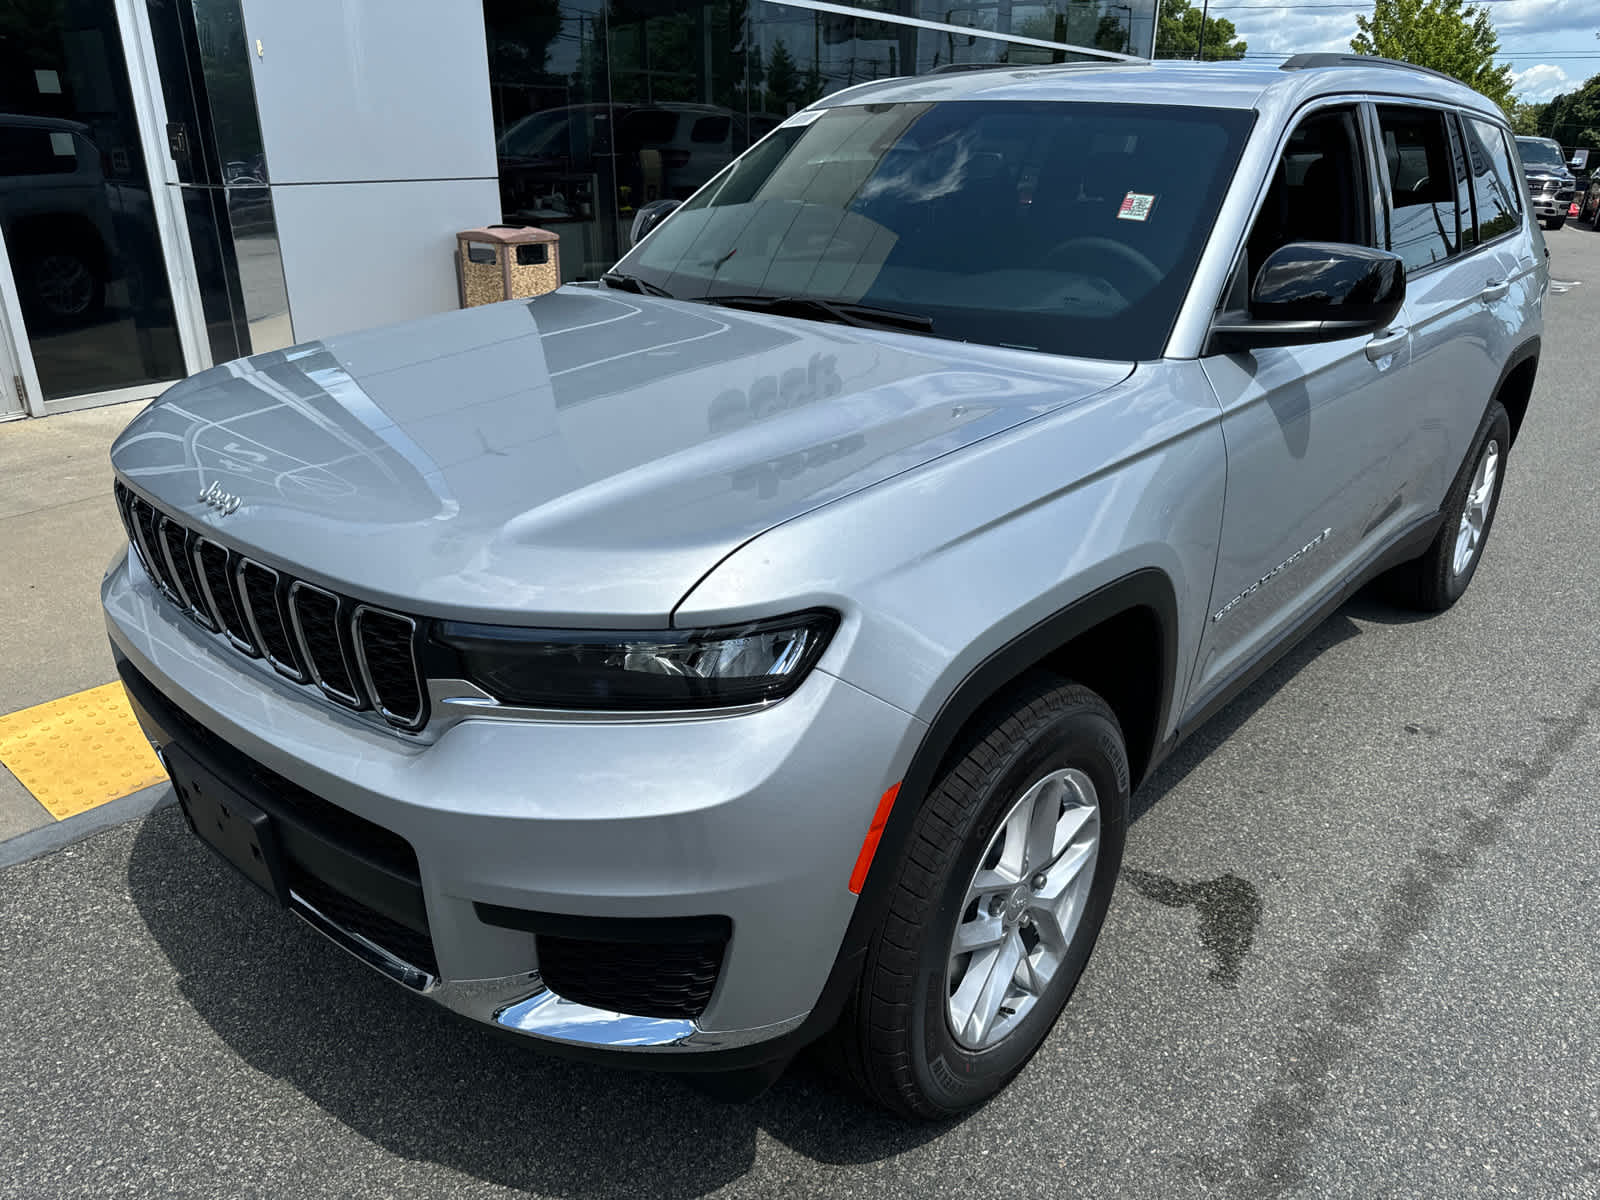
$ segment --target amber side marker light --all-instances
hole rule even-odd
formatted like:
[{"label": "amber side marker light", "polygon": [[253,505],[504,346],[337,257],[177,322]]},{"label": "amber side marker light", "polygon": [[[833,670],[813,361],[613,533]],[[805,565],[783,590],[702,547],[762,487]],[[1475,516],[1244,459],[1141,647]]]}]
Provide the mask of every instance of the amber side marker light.
[{"label": "amber side marker light", "polygon": [[886,791],[880,800],[865,837],[849,881],[849,892],[859,895],[861,891],[890,814],[897,797],[900,786],[898,781]]}]

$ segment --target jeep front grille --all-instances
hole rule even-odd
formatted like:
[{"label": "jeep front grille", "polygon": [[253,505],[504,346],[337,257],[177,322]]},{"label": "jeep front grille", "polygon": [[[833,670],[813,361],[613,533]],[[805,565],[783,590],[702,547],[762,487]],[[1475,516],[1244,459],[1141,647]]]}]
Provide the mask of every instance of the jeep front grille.
[{"label": "jeep front grille", "polygon": [[207,631],[248,657],[263,659],[288,680],[317,689],[334,702],[353,710],[372,709],[392,727],[408,732],[418,730],[427,720],[426,690],[416,663],[415,645],[420,623],[410,616],[361,603],[282,572],[232,550],[160,510],[118,481],[114,487],[118,509],[139,561],[162,595]]}]

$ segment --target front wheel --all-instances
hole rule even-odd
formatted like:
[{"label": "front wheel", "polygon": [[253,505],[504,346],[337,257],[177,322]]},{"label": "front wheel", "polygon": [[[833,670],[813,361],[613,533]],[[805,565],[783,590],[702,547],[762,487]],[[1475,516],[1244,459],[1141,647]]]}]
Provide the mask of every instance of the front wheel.
[{"label": "front wheel", "polygon": [[875,1100],[904,1116],[942,1118],[979,1104],[1003,1088],[1041,1046],[1079,980],[1102,925],[1121,859],[1129,798],[1129,769],[1120,726],[1105,701],[1087,689],[1041,673],[1025,679],[978,717],[950,756],[918,815],[894,888],[889,912],[869,946],[861,980],[834,1034],[837,1056],[853,1081]]}]

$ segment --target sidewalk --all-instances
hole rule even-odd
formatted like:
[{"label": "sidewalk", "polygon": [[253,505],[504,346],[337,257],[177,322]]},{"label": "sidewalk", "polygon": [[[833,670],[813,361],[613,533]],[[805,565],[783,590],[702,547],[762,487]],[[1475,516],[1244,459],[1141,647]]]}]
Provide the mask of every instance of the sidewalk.
[{"label": "sidewalk", "polygon": [[[0,729],[19,726],[18,711],[66,699],[41,713],[50,716],[81,711],[96,722],[111,693],[78,699],[78,694],[116,680],[99,606],[98,587],[103,571],[125,538],[112,501],[108,451],[113,439],[144,406],[136,403],[0,424]],[[59,820],[6,766],[0,766],[0,842]],[[103,765],[86,745],[68,736],[55,749],[57,760],[77,770]],[[53,804],[59,815],[94,805]],[[0,732],[0,759],[6,755],[7,738]]]}]

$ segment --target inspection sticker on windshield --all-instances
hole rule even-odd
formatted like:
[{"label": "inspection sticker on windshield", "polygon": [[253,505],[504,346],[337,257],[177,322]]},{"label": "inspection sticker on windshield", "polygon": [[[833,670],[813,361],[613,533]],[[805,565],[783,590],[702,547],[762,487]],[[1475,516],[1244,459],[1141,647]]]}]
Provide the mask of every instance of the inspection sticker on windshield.
[{"label": "inspection sticker on windshield", "polygon": [[1117,214],[1118,219],[1143,222],[1147,220],[1157,200],[1157,195],[1129,192],[1124,196]]}]

